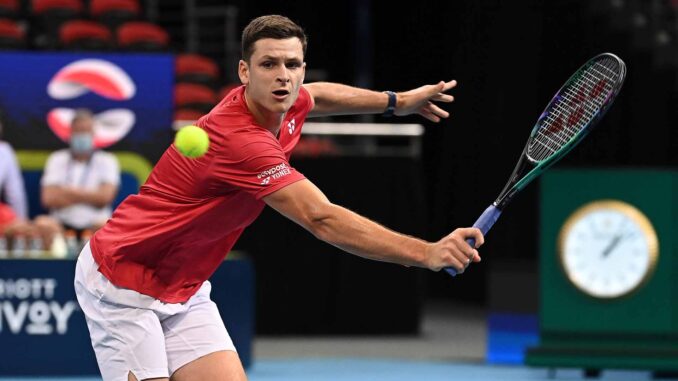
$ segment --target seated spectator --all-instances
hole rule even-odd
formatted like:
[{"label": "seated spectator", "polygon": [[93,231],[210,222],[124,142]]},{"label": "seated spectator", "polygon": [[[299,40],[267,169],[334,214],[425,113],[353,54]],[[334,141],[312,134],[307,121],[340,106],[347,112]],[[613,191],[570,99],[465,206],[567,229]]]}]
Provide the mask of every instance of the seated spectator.
[{"label": "seated spectator", "polygon": [[44,206],[50,210],[50,216],[60,222],[65,230],[75,230],[80,236],[83,231],[94,231],[101,227],[111,215],[112,211],[111,205],[117,193],[120,180],[120,169],[116,158],[113,154],[96,149],[94,143],[94,116],[89,110],[78,110],[71,123],[70,148],[56,151],[49,156],[41,180],[41,200]]},{"label": "seated spectator", "polygon": [[24,186],[23,178],[13,149],[10,144],[4,141],[0,141],[0,200],[11,208],[17,218],[23,220],[28,220],[28,204]]},{"label": "seated spectator", "polygon": [[[18,236],[26,238],[39,237],[44,250],[49,249],[55,236],[60,234],[60,227],[45,216],[39,216],[33,221],[29,221],[29,215],[27,198],[22,175],[13,149],[8,142],[0,140],[0,236],[11,242]],[[0,139],[2,136],[3,123],[0,119]]]},{"label": "seated spectator", "polygon": [[28,234],[30,229],[28,218],[27,196],[26,195],[22,176],[16,159],[14,151],[10,144],[4,141],[0,141],[0,233],[10,238],[16,234]]}]

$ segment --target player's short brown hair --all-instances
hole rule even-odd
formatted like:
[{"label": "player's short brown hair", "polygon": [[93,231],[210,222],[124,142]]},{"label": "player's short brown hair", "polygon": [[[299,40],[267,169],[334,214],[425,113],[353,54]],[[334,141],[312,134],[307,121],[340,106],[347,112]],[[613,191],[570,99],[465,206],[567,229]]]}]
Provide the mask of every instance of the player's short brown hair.
[{"label": "player's short brown hair", "polygon": [[306,52],[307,42],[307,36],[301,27],[285,16],[275,15],[267,15],[258,17],[250,22],[243,31],[242,36],[242,59],[249,62],[254,50],[254,45],[256,41],[266,38],[279,39],[285,39],[297,37],[301,41],[304,56]]}]

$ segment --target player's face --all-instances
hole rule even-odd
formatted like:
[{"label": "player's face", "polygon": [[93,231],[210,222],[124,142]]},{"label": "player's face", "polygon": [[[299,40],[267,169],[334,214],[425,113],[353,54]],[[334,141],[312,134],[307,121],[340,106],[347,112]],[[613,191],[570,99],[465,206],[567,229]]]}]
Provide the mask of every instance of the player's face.
[{"label": "player's face", "polygon": [[247,85],[247,101],[260,111],[267,111],[273,113],[285,113],[295,102],[304,79],[306,65],[303,61],[303,50],[301,41],[297,37],[286,39],[262,39],[255,42],[253,52],[249,63],[241,60],[239,64],[239,75],[243,84]]}]

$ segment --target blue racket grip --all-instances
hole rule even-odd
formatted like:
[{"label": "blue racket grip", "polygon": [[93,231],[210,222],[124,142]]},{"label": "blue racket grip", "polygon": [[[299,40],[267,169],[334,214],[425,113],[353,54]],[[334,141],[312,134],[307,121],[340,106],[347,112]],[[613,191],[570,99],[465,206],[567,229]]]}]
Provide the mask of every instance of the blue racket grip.
[{"label": "blue racket grip", "polygon": [[[500,216],[502,211],[493,204],[488,207],[476,221],[473,225],[473,227],[479,228],[484,235],[488,232]],[[452,276],[457,276],[457,270],[452,267],[446,267],[445,270]],[[472,238],[470,238],[465,241],[472,247],[475,248],[475,240]]]}]

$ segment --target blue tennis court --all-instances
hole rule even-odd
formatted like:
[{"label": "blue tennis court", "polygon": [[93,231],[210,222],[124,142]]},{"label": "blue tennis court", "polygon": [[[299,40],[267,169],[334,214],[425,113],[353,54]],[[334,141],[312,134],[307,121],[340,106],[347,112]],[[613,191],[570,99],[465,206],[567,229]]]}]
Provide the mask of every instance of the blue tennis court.
[{"label": "blue tennis court", "polygon": [[[534,339],[529,333],[532,322],[524,319],[522,323],[517,321],[512,324],[513,328],[522,327],[525,332],[514,331],[508,332],[482,309],[458,305],[453,309],[430,304],[426,309],[420,334],[401,336],[257,336],[253,342],[252,363],[247,372],[250,381],[388,381],[415,380],[439,381],[458,380],[587,380],[584,369],[554,369],[529,367],[516,360],[520,345]],[[651,371],[607,369],[601,372],[598,380],[642,381],[654,379]],[[19,377],[0,377],[0,381],[27,381],[40,380],[61,381],[72,380],[89,381],[100,380],[100,377],[49,377],[23,376]],[[40,364],[36,364],[36,374],[49,373],[39,371]],[[678,381],[678,377],[661,379]],[[0,362],[0,374],[4,366]]]},{"label": "blue tennis court", "polygon": [[[582,380],[586,379],[582,370],[564,369],[552,370],[519,366],[502,366],[467,363],[423,361],[409,361],[386,359],[325,358],[327,359],[306,359],[266,360],[256,361],[248,372],[249,381],[401,381],[422,380],[433,381],[466,380],[489,381],[500,380],[504,381],[519,380]],[[601,373],[599,380],[631,381],[652,380],[652,373],[644,371],[607,370]],[[0,378],[0,381],[28,381],[39,380],[62,381],[71,380],[88,381],[101,380],[95,377],[47,378]],[[678,380],[678,378],[672,378],[664,381]]]}]

